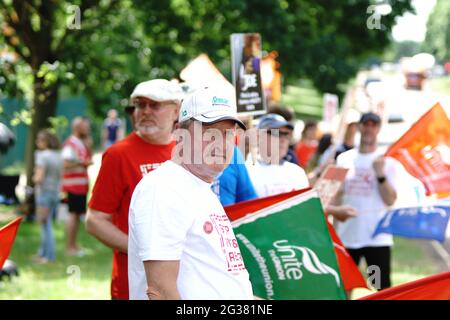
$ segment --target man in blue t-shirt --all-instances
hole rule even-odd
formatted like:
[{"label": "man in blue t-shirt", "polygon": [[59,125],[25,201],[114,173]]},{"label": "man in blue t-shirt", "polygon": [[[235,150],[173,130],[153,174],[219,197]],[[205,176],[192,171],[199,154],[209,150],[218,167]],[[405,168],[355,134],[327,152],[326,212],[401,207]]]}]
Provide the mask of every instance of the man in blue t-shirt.
[{"label": "man in blue t-shirt", "polygon": [[254,188],[245,165],[245,161],[241,152],[237,146],[235,146],[234,151],[233,158],[230,164],[215,180],[212,185],[212,189],[219,198],[223,206],[230,205],[240,202],[249,200],[256,199],[257,195]]}]

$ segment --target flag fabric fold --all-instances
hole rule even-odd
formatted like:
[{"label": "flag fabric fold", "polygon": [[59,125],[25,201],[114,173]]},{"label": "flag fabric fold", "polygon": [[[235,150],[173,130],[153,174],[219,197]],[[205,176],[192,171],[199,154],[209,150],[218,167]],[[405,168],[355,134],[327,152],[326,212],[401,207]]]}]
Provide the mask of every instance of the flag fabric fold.
[{"label": "flag fabric fold", "polygon": [[[344,256],[345,249],[331,237],[328,225],[316,190],[305,189],[245,202],[224,208],[232,223],[240,249],[251,278],[255,295],[265,299],[345,299],[345,290],[349,285],[352,289],[359,286],[366,287],[364,280],[348,254]],[[359,273],[360,278],[356,277],[357,281],[342,278],[342,270],[338,260],[349,262],[349,258],[354,266],[350,273],[344,272],[345,276],[355,271]],[[339,259],[338,251],[342,252],[344,259]],[[350,264],[343,264],[344,269]]]},{"label": "flag fabric fold", "polygon": [[440,198],[450,197],[450,120],[442,106],[438,102],[415,123],[411,127],[404,135],[387,150],[386,155],[395,158],[402,163],[407,171],[423,183],[427,191],[427,195],[435,194]]},{"label": "flag fabric fold", "polygon": [[418,207],[404,208],[400,208],[388,211],[387,213],[379,223],[376,228],[373,237],[381,233],[387,233],[402,237],[435,240],[442,242],[444,242],[446,237],[446,230],[450,216],[450,206],[445,206],[438,205],[434,206]]},{"label": "flag fabric fold", "polygon": [[373,294],[361,298],[358,300],[450,300],[450,270],[436,275],[431,276],[383,290]]},{"label": "flag fabric fold", "polygon": [[13,245],[18,229],[23,217],[18,217],[0,229],[0,271],[9,255]]}]

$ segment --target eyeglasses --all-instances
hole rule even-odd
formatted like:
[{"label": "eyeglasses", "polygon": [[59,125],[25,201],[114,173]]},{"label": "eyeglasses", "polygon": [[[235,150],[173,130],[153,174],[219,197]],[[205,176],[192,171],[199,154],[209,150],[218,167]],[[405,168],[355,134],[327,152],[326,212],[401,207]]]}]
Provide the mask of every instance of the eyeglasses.
[{"label": "eyeglasses", "polygon": [[130,115],[133,114],[133,113],[135,109],[135,107],[133,106],[128,106],[126,107],[125,108],[125,112]]},{"label": "eyeglasses", "polygon": [[291,134],[291,132],[289,131],[282,131],[275,129],[271,129],[273,130],[267,130],[267,134],[268,134],[274,137],[283,138],[289,138]]}]

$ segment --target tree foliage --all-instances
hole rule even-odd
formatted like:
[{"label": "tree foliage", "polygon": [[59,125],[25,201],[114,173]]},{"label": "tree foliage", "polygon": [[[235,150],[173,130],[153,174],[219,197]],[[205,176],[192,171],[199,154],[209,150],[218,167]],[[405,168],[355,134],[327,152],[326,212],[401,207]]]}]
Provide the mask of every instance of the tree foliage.
[{"label": "tree foliage", "polygon": [[424,51],[428,52],[434,55],[438,61],[444,62],[450,60],[450,1],[446,0],[438,0],[431,14],[428,19],[426,37],[423,46]]},{"label": "tree foliage", "polygon": [[[395,22],[395,17],[412,10],[411,0],[391,0],[392,13],[381,17],[380,29],[369,29],[366,24],[371,15],[367,10],[376,1],[366,0],[157,0],[0,0],[0,20],[3,35],[0,40],[6,48],[16,54],[18,59],[12,61],[1,59],[0,88],[2,94],[29,97],[32,121],[27,150],[28,171],[31,173],[35,134],[40,128],[50,125],[48,119],[54,116],[56,103],[61,87],[73,94],[82,94],[88,98],[93,115],[104,116],[106,109],[121,104],[127,104],[126,99],[137,82],[158,77],[170,78],[177,77],[181,69],[198,54],[206,52],[226,76],[230,77],[230,34],[244,32],[258,32],[262,35],[264,51],[277,50],[285,83],[301,78],[309,78],[321,92],[338,92],[338,85],[347,81],[356,72],[359,62],[369,55],[380,52],[388,45],[390,31]],[[72,29],[78,13],[80,25]]]}]

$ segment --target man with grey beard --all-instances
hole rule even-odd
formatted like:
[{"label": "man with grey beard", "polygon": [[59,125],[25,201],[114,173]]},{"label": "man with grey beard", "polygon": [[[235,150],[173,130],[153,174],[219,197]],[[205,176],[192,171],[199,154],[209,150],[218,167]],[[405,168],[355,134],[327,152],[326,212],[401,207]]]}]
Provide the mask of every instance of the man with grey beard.
[{"label": "man with grey beard", "polygon": [[127,109],[136,130],[128,136],[110,147],[103,155],[101,168],[95,184],[89,204],[89,208],[86,220],[86,230],[106,245],[114,250],[112,274],[111,293],[113,299],[128,299],[128,269],[127,265],[128,237],[128,213],[131,197],[135,187],[142,177],[170,158],[175,142],[172,136],[173,127],[177,119],[183,92],[179,84],[161,79],[155,79],[138,84],[131,95],[132,106]]}]

